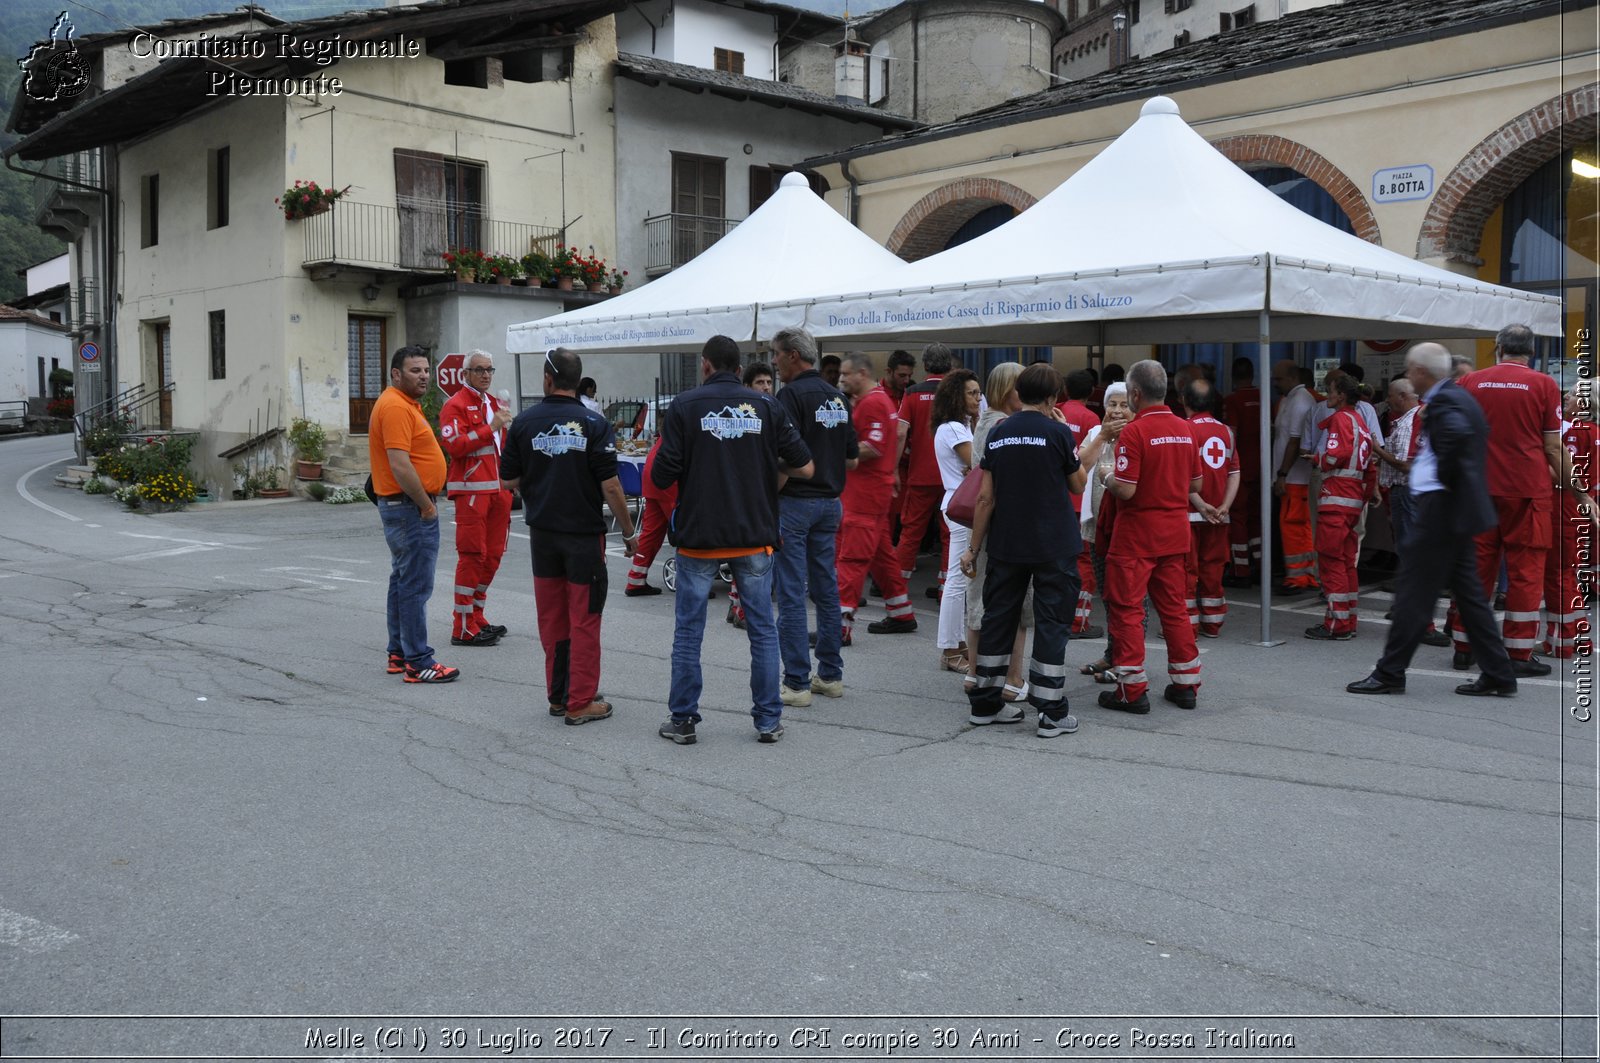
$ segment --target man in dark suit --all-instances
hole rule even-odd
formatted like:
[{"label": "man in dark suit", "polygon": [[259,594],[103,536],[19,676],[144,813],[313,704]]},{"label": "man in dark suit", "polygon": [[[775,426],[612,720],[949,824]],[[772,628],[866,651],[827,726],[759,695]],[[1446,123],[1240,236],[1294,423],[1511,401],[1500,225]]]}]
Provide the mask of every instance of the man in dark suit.
[{"label": "man in dark suit", "polygon": [[1383,653],[1370,677],[1347,685],[1348,692],[1366,694],[1405,693],[1405,671],[1433,616],[1437,594],[1442,586],[1451,589],[1482,674],[1473,682],[1456,687],[1456,693],[1471,696],[1512,696],[1518,688],[1511,664],[1477,572],[1473,536],[1497,523],[1496,511],[1488,493],[1486,466],[1487,423],[1481,408],[1451,378],[1451,354],[1439,344],[1420,343],[1407,352],[1406,375],[1417,393],[1424,396],[1422,441],[1408,477],[1415,512],[1409,538],[1400,551],[1409,561],[1398,577],[1391,626]]}]

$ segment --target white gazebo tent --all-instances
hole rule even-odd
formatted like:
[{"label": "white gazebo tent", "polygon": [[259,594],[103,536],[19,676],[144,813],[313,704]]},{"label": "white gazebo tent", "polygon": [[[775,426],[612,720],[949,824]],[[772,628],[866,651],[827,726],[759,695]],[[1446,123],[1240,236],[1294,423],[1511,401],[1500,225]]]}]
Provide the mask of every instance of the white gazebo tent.
[{"label": "white gazebo tent", "polygon": [[[852,291],[842,283],[809,298],[763,303],[759,312],[763,331],[801,323],[818,338],[852,344],[904,344],[921,339],[957,344],[1095,345],[1257,341],[1265,359],[1271,340],[1486,336],[1511,323],[1525,323],[1544,336],[1561,334],[1561,300],[1493,285],[1423,264],[1335,229],[1285,203],[1205,142],[1183,121],[1173,100],[1159,96],[1144,104],[1138,122],[1062,185],[1012,221],[953,249],[910,264],[884,285]],[[1270,424],[1264,415],[1261,424],[1263,553],[1270,558]],[[1261,641],[1270,644],[1270,580],[1263,579]]]},{"label": "white gazebo tent", "polygon": [[727,335],[747,347],[772,336],[758,321],[756,307],[762,301],[784,301],[813,292],[836,277],[845,287],[875,285],[907,264],[849,223],[811,190],[803,174],[785,174],[777,191],[752,214],[699,256],[660,278],[613,299],[570,312],[511,326],[507,334],[508,353],[527,353],[562,346],[581,353],[698,351],[713,335]]}]

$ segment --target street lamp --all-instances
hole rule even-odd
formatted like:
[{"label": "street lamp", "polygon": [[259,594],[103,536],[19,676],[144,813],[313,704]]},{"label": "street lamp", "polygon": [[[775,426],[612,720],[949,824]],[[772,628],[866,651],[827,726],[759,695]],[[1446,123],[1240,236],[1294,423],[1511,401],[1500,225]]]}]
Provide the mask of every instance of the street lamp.
[{"label": "street lamp", "polygon": [[1125,10],[1119,9],[1112,15],[1112,23],[1114,31],[1113,50],[1112,54],[1113,60],[1111,65],[1114,67],[1122,64],[1126,54],[1126,42],[1125,33],[1128,22],[1128,18]]}]

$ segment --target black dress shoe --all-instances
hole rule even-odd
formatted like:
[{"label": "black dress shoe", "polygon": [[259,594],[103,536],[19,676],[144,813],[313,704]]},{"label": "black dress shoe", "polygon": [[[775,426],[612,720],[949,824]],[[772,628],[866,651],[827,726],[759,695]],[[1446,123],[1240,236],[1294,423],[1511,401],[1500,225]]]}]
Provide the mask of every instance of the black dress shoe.
[{"label": "black dress shoe", "polygon": [[1123,701],[1118,699],[1116,692],[1112,691],[1102,691],[1098,697],[1098,704],[1104,708],[1135,714],[1148,714],[1150,710],[1150,704],[1147,694],[1142,694],[1136,699],[1132,701]]},{"label": "black dress shoe", "polygon": [[451,636],[451,644],[455,646],[480,647],[493,646],[499,641],[499,637],[486,628],[480,630],[470,637]]},{"label": "black dress shoe", "polygon": [[1513,674],[1518,677],[1536,677],[1550,675],[1552,671],[1552,666],[1542,661],[1535,655],[1525,661],[1516,659],[1511,660]]},{"label": "black dress shoe", "polygon": [[1421,644],[1433,647],[1447,647],[1453,644],[1450,637],[1444,633],[1437,630],[1431,630],[1424,633],[1421,637]]},{"label": "black dress shoe", "polygon": [[1501,684],[1481,674],[1474,682],[1460,685],[1454,689],[1457,694],[1467,696],[1486,696],[1513,697],[1517,692],[1517,685],[1514,679],[1507,684]]},{"label": "black dress shoe", "polygon": [[1466,671],[1473,667],[1475,660],[1472,652],[1462,652],[1458,651],[1453,654],[1452,661],[1452,669],[1460,671]]},{"label": "black dress shoe", "polygon": [[1362,694],[1382,695],[1387,694],[1404,694],[1406,690],[1406,685],[1403,679],[1399,681],[1386,680],[1374,673],[1364,679],[1348,684],[1346,688],[1347,692]]},{"label": "black dress shoe", "polygon": [[1196,692],[1192,687],[1176,684],[1168,684],[1165,689],[1163,695],[1164,700],[1182,709],[1191,710],[1195,709],[1197,702]]},{"label": "black dress shoe", "polygon": [[876,634],[894,634],[916,632],[918,624],[915,618],[905,618],[887,617],[882,620],[873,622],[868,625],[868,632]]},{"label": "black dress shoe", "polygon": [[624,592],[625,596],[633,597],[642,596],[652,596],[662,594],[662,588],[647,584],[641,585],[627,587]]}]

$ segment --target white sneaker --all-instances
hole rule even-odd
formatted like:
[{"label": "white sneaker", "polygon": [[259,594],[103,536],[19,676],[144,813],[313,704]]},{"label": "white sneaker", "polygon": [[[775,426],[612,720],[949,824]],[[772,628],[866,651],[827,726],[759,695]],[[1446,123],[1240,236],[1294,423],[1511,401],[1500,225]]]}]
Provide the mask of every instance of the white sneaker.
[{"label": "white sneaker", "polygon": [[1025,715],[1024,710],[1016,704],[1004,704],[997,714],[987,716],[969,715],[969,722],[974,725],[979,726],[994,724],[1009,724],[1022,722]]},{"label": "white sneaker", "polygon": [[797,690],[790,688],[784,684],[780,684],[780,697],[783,705],[789,707],[806,707],[812,704],[812,691],[804,689]]},{"label": "white sneaker", "polygon": [[817,676],[813,676],[810,686],[811,693],[820,694],[829,698],[839,698],[843,696],[844,686],[842,679],[830,681],[824,680]]},{"label": "white sneaker", "polygon": [[1039,715],[1037,731],[1038,736],[1047,738],[1063,734],[1071,734],[1076,732],[1078,728],[1078,719],[1069,713],[1058,720],[1052,720],[1044,714]]}]

